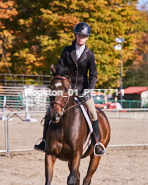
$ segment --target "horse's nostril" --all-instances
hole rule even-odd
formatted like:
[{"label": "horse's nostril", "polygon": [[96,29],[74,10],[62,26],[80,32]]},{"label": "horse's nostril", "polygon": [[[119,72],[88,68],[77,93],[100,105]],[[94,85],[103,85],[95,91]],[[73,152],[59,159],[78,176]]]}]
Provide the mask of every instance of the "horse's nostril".
[{"label": "horse's nostril", "polygon": [[55,117],[55,121],[56,119],[58,121],[60,118],[60,114],[58,113],[56,113]]},{"label": "horse's nostril", "polygon": [[52,122],[56,123],[59,122],[61,116],[60,115],[57,111],[56,113],[51,113],[51,118]]}]

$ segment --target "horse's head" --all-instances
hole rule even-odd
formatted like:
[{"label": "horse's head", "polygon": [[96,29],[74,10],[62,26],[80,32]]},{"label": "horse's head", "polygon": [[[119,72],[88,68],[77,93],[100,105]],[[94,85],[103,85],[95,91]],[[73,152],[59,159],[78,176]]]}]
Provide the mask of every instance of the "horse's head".
[{"label": "horse's head", "polygon": [[71,87],[71,83],[70,76],[72,71],[67,69],[68,68],[56,68],[56,70],[52,64],[51,69],[52,72],[53,78],[50,85],[50,111],[51,121],[54,123],[58,123],[60,119],[63,114],[65,108],[69,100],[68,91]]}]

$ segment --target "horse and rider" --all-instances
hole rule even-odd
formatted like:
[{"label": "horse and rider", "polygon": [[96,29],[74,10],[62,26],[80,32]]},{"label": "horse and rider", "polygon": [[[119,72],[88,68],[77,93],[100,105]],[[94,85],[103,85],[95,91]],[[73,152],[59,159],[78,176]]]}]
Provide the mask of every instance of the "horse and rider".
[{"label": "horse and rider", "polygon": [[[90,26],[86,23],[82,22],[78,24],[77,24],[74,29],[75,40],[73,42],[71,46],[65,47],[59,60],[57,66],[57,68],[66,67],[71,67],[73,68],[73,72],[71,77],[72,87],[73,88],[79,89],[78,90],[80,96],[84,93],[84,89],[94,89],[96,84],[97,78],[97,70],[95,58],[94,53],[86,46],[86,42],[88,39],[90,35],[91,31]],[[92,116],[93,125],[93,129],[96,135],[98,141],[97,146],[95,142],[94,144],[95,146],[95,150],[96,154],[104,154],[104,150],[100,147],[99,142],[99,132],[98,119],[93,99],[90,93],[89,93],[84,96],[85,101],[86,99],[86,104]],[[44,150],[45,148],[46,133],[49,121],[51,121],[49,119],[50,109],[47,110],[44,126],[43,136],[43,140],[39,145],[35,145],[35,149]],[[89,72],[89,79],[87,76],[88,70]]]},{"label": "horse and rider", "polygon": [[[88,183],[85,181],[90,181],[92,175],[96,169],[99,163],[99,159],[94,159],[94,153],[99,156],[104,155],[105,151],[100,144],[101,140],[106,147],[110,139],[110,128],[109,123],[103,111],[96,109],[93,99],[90,93],[83,94],[85,89],[95,89],[97,78],[97,68],[94,53],[86,46],[86,42],[89,38],[91,31],[90,27],[87,23],[81,22],[75,26],[74,31],[75,40],[72,43],[72,45],[65,47],[57,64],[56,68],[52,68],[53,79],[50,86],[52,90],[62,89],[66,95],[66,89],[78,89],[78,97],[79,104],[84,101],[90,113],[91,117],[93,132],[91,135],[93,144],[92,145],[92,151],[87,155],[91,155],[91,160],[87,176],[84,180],[84,184]],[[50,105],[46,113],[45,117],[43,133],[43,138],[40,144],[35,144],[34,148],[38,150],[45,151],[46,155],[45,160],[45,164],[46,184],[50,184],[52,177],[52,167],[55,161],[56,157],[60,158],[62,160],[68,160],[69,162],[70,175],[69,175],[67,183],[69,184],[79,184],[79,160],[83,157],[82,153],[83,153],[82,149],[88,133],[88,127],[85,119],[79,109],[76,109],[76,104],[73,97],[55,97],[51,96],[50,99]],[[66,71],[64,75],[62,74],[64,70]],[[89,71],[89,76],[87,75]]]}]

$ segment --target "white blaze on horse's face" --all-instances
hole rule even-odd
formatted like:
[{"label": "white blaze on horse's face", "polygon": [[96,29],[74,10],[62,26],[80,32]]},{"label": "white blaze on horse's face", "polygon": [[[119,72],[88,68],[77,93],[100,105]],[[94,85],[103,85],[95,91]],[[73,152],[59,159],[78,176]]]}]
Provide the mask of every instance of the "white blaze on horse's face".
[{"label": "white blaze on horse's face", "polygon": [[62,84],[62,83],[59,82],[55,84],[56,88],[63,85]]}]

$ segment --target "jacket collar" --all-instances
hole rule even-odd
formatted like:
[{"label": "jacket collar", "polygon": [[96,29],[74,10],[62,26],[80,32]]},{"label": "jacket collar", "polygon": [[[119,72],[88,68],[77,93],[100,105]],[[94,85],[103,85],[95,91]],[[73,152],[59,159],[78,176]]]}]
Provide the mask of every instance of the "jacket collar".
[{"label": "jacket collar", "polygon": [[[71,47],[71,51],[70,54],[72,58],[75,63],[76,64],[77,64],[77,60],[76,53],[75,43],[73,43]],[[81,62],[86,59],[87,55],[87,53],[89,50],[87,46],[85,44],[85,48],[81,56],[78,60],[80,62]]]}]

